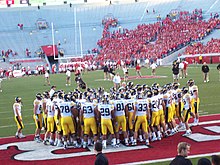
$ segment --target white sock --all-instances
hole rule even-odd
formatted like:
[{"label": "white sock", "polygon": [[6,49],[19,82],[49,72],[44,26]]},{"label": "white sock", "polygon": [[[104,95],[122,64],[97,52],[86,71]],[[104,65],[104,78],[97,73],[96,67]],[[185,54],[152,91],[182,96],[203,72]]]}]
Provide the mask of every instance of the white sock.
[{"label": "white sock", "polygon": [[134,137],[132,135],[130,138],[131,143],[132,142],[134,141]]},{"label": "white sock", "polygon": [[120,142],[119,138],[118,140],[117,138],[117,144],[121,143]]},{"label": "white sock", "polygon": [[142,135],[139,135],[139,139],[142,140],[143,140]]},{"label": "white sock", "polygon": [[116,145],[116,138],[113,138],[112,141],[112,145]]},{"label": "white sock", "polygon": [[156,135],[154,131],[152,134],[153,138],[156,138]]},{"label": "white sock", "polygon": [[157,132],[158,137],[161,137],[161,133],[162,132],[158,131]]},{"label": "white sock", "polygon": [[93,142],[92,141],[89,137],[88,141],[88,145],[89,145]]},{"label": "white sock", "polygon": [[128,138],[125,138],[125,143],[128,143]]},{"label": "white sock", "polygon": [[103,146],[107,147],[106,146],[106,140],[102,140],[104,141],[102,142]]}]

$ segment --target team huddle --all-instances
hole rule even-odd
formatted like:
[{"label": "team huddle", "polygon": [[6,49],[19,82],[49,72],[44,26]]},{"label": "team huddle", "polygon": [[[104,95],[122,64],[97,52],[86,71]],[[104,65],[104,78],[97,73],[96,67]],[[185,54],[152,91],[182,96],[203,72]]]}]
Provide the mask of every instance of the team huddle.
[{"label": "team huddle", "polygon": [[[34,118],[36,126],[35,136],[34,140],[39,143],[42,142],[46,145],[51,145],[68,148],[68,146],[81,147],[85,148],[101,140],[105,149],[109,143],[114,147],[118,147],[122,144],[128,146],[132,145],[135,146],[139,142],[149,145],[151,141],[160,140],[165,137],[174,135],[180,129],[187,130],[183,136],[188,136],[192,133],[188,122],[191,115],[194,119],[193,125],[198,125],[199,119],[198,109],[199,109],[198,87],[195,84],[193,79],[187,81],[188,87],[180,88],[179,83],[169,83],[163,86],[155,83],[150,86],[145,84],[141,85],[140,84],[134,85],[132,81],[125,83],[117,89],[113,87],[108,92],[103,88],[93,89],[87,88],[85,92],[76,89],[68,94],[61,90],[57,91],[47,91],[42,94],[38,93],[34,102]],[[41,140],[40,133],[44,124],[46,131],[44,136],[44,140]],[[20,100],[14,104],[19,105]],[[15,135],[19,137],[19,133]]]}]

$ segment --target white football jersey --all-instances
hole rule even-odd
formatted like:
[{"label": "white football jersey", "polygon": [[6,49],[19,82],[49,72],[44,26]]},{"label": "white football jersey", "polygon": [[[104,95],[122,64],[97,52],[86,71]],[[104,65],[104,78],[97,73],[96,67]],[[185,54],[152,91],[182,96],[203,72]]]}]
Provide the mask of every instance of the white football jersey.
[{"label": "white football jersey", "polygon": [[89,102],[85,102],[81,104],[81,109],[83,112],[83,117],[86,118],[91,118],[95,116],[94,111],[96,105],[93,103]]},{"label": "white football jersey", "polygon": [[61,117],[72,116],[72,110],[71,112],[72,107],[76,104],[73,102],[68,102],[62,101],[64,102],[58,103],[58,106],[60,110]]},{"label": "white football jersey", "polygon": [[104,119],[111,119],[112,118],[111,115],[111,111],[114,110],[114,106],[111,104],[104,104],[100,103],[102,104],[98,104],[98,110],[101,114],[101,118]]},{"label": "white football jersey", "polygon": [[47,113],[47,117],[54,117],[54,113],[55,115],[54,111],[55,112],[53,108],[54,105],[52,101],[48,100],[47,101],[46,105]]},{"label": "white football jersey", "polygon": [[188,93],[183,96],[184,109],[187,110],[189,109],[190,105],[190,93],[189,95]]},{"label": "white football jersey", "polygon": [[115,100],[113,101],[114,105],[115,113],[114,112],[115,116],[125,116],[125,104],[124,100],[120,99],[121,100]]},{"label": "white football jersey", "polygon": [[[13,108],[14,114],[15,116],[21,116],[21,104],[19,103],[15,103],[13,104]],[[16,107],[17,109],[18,115],[17,115],[16,111]]]},{"label": "white football jersey", "polygon": [[151,111],[156,112],[159,110],[159,105],[158,96],[154,96],[150,99],[151,103],[151,108],[150,106]]},{"label": "white football jersey", "polygon": [[142,116],[146,115],[148,108],[148,100],[146,99],[137,99],[135,104],[136,106],[136,110],[137,108],[136,112],[136,116]]},{"label": "white football jersey", "polygon": [[128,99],[125,101],[127,108],[128,106],[128,112],[134,112],[134,110],[136,99]]}]

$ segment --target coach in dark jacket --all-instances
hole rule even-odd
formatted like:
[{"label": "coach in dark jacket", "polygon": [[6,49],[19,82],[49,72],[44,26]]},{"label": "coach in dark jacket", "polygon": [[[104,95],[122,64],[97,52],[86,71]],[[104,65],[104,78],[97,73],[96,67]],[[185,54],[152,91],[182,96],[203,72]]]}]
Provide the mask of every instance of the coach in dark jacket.
[{"label": "coach in dark jacket", "polygon": [[108,165],[109,163],[108,164],[108,159],[106,157],[102,152],[102,143],[98,142],[95,144],[95,149],[94,149],[97,154],[96,155],[96,159],[94,165]]},{"label": "coach in dark jacket", "polygon": [[190,144],[185,142],[180,142],[177,147],[177,149],[178,155],[171,161],[169,165],[192,165],[192,162],[188,159],[187,158],[188,154],[190,151]]},{"label": "coach in dark jacket", "polygon": [[174,61],[172,69],[173,75],[173,82],[178,82],[179,78],[179,63],[175,62]]},{"label": "coach in dark jacket", "polygon": [[202,68],[203,75],[204,81],[205,82],[209,82],[209,68],[207,64],[205,63],[207,62],[204,62]]}]

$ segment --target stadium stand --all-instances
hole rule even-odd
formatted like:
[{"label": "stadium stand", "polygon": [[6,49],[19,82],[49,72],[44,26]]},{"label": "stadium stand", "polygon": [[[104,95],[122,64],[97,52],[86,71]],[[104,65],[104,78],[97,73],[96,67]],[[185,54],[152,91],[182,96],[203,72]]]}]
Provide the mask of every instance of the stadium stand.
[{"label": "stadium stand", "polygon": [[[0,49],[5,51],[11,48],[18,55],[8,58],[17,59],[27,58],[25,49],[29,49],[31,58],[35,58],[38,57],[38,51],[41,46],[52,44],[51,25],[53,21],[54,27],[55,43],[58,47],[58,49],[64,51],[64,56],[76,56],[80,54],[89,54],[79,61],[94,60],[97,54],[99,54],[95,60],[99,61],[112,55],[106,54],[106,48],[98,49],[96,44],[99,39],[98,45],[100,46],[104,26],[102,24],[102,20],[107,17],[112,17],[117,19],[117,25],[119,26],[108,28],[108,33],[116,38],[122,36],[123,29],[126,29],[125,32],[131,35],[135,32],[140,36],[143,29],[151,31],[144,34],[146,35],[139,39],[133,39],[130,41],[135,43],[129,50],[136,53],[133,58],[143,58],[146,52],[148,56],[153,56],[156,58],[164,57],[181,47],[178,46],[190,42],[180,36],[176,37],[182,41],[176,40],[170,41],[171,34],[175,36],[176,32],[171,32],[175,26],[181,26],[185,21],[181,19],[170,22],[166,19],[163,22],[163,27],[158,23],[157,23],[159,15],[162,20],[169,14],[174,14],[183,11],[193,11],[192,14],[200,13],[202,11],[203,20],[196,22],[190,21],[193,25],[193,32],[189,35],[193,35],[192,40],[202,39],[201,36],[195,36],[195,34],[203,35],[207,28],[208,27],[203,25],[210,25],[212,29],[215,25],[210,18],[211,12],[213,16],[218,12],[219,3],[214,0],[204,1],[204,4],[200,1],[186,2],[181,0],[173,1],[163,0],[155,1],[151,0],[147,1],[142,0],[137,3],[135,2],[131,3],[120,3],[120,1],[112,1],[112,5],[104,3],[83,3],[75,4],[71,8],[69,5],[49,6],[50,5],[41,6],[39,11],[34,4],[33,2],[31,6],[19,8],[7,8],[1,9],[0,36],[2,40]],[[44,29],[39,29],[39,22],[44,23],[48,26]],[[123,55],[125,52],[120,53],[120,58],[126,58],[130,54]],[[202,28],[203,32],[197,29],[199,25]],[[146,43],[143,47],[137,42]],[[192,28],[192,26],[187,25],[186,29]],[[108,42],[108,38],[104,38],[105,42]],[[118,60],[116,57],[110,59]],[[198,9],[194,10],[195,5]],[[23,24],[22,29],[19,25]],[[81,41],[80,38],[80,32],[81,34]]]}]

